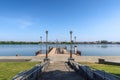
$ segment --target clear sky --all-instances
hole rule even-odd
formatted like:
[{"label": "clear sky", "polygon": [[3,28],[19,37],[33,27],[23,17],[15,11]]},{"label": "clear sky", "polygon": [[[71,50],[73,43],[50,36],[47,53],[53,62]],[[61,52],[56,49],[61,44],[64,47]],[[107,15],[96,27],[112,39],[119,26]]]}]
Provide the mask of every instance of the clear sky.
[{"label": "clear sky", "polygon": [[45,30],[49,30],[49,41],[56,41],[57,38],[60,41],[68,41],[70,36],[69,31],[72,30],[73,32],[73,37],[75,36],[77,37],[77,41],[94,41],[101,40],[116,41],[120,41],[120,0],[0,0],[0,41],[12,41],[10,40],[17,41],[38,41],[40,40],[40,36],[43,36],[43,40],[45,40]]}]

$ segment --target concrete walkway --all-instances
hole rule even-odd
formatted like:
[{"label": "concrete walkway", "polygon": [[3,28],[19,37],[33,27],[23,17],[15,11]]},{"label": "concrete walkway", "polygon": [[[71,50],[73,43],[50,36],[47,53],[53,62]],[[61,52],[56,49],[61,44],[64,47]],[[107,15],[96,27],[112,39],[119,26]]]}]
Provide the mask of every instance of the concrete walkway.
[{"label": "concrete walkway", "polygon": [[37,80],[85,80],[79,76],[81,75],[76,74],[76,72],[70,68],[69,67],[66,62],[51,62],[47,69],[46,68],[45,72],[42,73],[40,77],[41,78]]},{"label": "concrete walkway", "polygon": [[[75,61],[80,62],[98,62],[98,59],[101,58],[107,60],[105,61],[116,62],[120,63],[120,56],[79,56],[73,55],[73,59],[74,57]],[[11,59],[16,59],[14,60],[19,59],[17,60],[22,59],[29,59],[27,60],[31,59],[32,62],[39,61],[43,61],[44,57],[45,59],[45,54],[40,54],[42,55],[38,57],[34,56],[17,56],[19,57],[13,56],[0,56],[0,61],[3,62],[1,61],[6,60],[6,63],[8,60],[8,63],[10,59],[13,60]],[[52,59],[52,61],[65,61],[69,58],[69,54],[56,54],[58,55],[49,56],[50,59]]]}]

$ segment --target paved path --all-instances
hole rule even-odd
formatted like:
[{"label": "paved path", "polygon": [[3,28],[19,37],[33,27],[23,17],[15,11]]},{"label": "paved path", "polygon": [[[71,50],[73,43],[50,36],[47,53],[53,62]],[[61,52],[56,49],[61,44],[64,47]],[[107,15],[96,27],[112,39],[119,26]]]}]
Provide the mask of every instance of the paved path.
[{"label": "paved path", "polygon": [[85,80],[79,76],[79,75],[74,72],[75,71],[70,68],[69,67],[66,62],[51,62],[47,69],[46,68],[45,73],[44,71],[40,77],[41,78],[37,80]]}]

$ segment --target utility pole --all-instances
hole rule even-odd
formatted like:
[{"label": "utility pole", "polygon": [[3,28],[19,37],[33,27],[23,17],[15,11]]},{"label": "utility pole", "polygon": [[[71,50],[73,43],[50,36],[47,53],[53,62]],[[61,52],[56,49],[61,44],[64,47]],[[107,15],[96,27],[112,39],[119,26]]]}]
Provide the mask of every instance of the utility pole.
[{"label": "utility pole", "polygon": [[42,36],[40,36],[41,46],[41,53],[42,51]]}]

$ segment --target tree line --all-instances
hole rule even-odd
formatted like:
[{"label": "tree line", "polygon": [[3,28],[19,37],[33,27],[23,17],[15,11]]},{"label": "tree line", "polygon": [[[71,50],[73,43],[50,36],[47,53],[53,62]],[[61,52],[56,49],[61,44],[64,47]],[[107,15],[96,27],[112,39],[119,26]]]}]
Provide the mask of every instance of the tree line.
[{"label": "tree line", "polygon": [[[120,42],[111,42],[104,40],[100,40],[102,41],[89,42],[86,41],[82,42],[72,42],[74,41],[70,42],[47,42],[49,44],[72,44],[70,43],[75,44],[120,44]],[[42,44],[40,43],[46,44],[46,42],[32,42],[18,41],[20,42],[16,41],[0,41],[0,44]]]},{"label": "tree line", "polygon": [[38,44],[38,42],[27,42],[19,41],[21,42],[13,41],[0,41],[0,44]]}]

